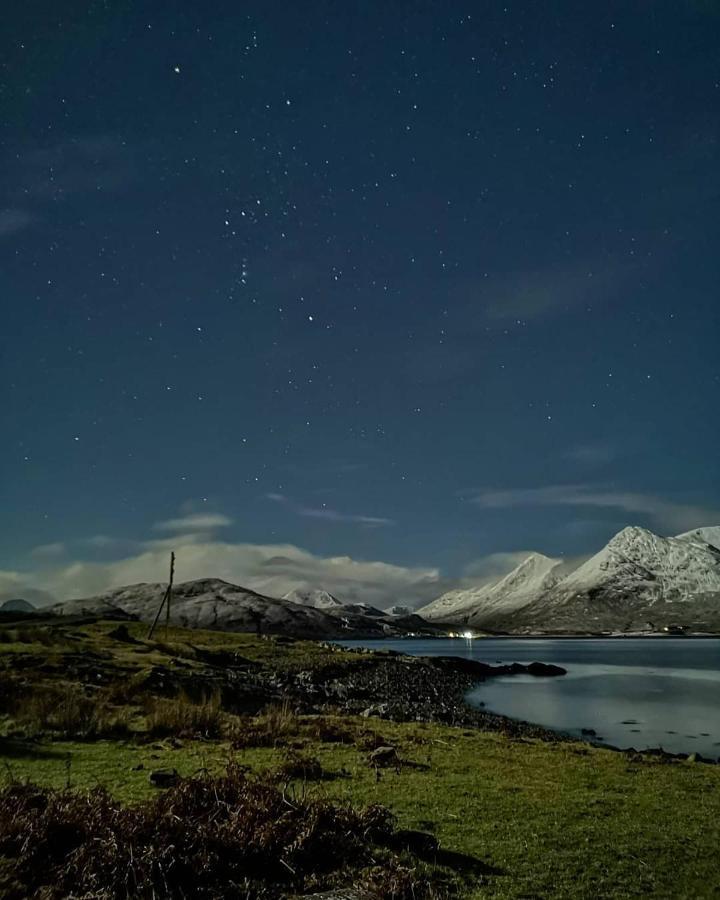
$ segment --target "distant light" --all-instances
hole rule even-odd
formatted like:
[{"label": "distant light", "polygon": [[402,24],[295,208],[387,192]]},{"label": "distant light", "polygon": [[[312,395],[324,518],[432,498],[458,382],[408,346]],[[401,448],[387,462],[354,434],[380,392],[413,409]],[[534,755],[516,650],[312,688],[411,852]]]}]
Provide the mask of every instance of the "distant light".
[{"label": "distant light", "polygon": [[472,631],[465,631],[463,632],[462,633],[462,637],[466,639],[473,639],[474,635]]}]

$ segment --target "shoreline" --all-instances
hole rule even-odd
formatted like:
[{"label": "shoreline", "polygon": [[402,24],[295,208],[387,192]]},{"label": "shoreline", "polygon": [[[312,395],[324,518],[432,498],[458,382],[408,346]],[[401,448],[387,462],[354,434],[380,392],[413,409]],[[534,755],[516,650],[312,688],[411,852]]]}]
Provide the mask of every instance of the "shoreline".
[{"label": "shoreline", "polygon": [[[708,639],[720,640],[720,632],[716,633],[699,632],[688,634],[675,634],[654,632],[656,633],[580,633],[576,634],[560,633],[505,634],[482,633],[475,635],[471,638],[453,638],[446,635],[431,634],[425,635],[416,635],[403,637],[389,636],[367,639],[375,641],[428,640],[478,641],[489,640],[593,640],[638,639],[648,640],[669,639],[681,639],[685,640]],[[347,638],[342,640],[353,641],[362,639]]]},{"label": "shoreline", "polygon": [[[471,681],[458,693],[457,684],[448,683],[444,680],[433,685],[433,697],[424,696],[418,691],[412,708],[395,705],[392,698],[384,697],[359,714],[399,721],[420,720],[430,722],[440,722],[502,733],[514,738],[533,738],[548,742],[572,742],[627,755],[631,758],[650,757],[679,762],[688,760],[714,765],[720,764],[720,760],[697,752],[668,751],[659,746],[641,749],[631,746],[623,747],[593,739],[594,735],[573,733],[534,723],[486,709],[483,702],[479,706],[470,703],[467,698],[470,693],[483,685],[487,679],[512,675],[501,667],[495,667],[458,657],[448,656],[414,656],[393,650],[365,648],[364,652],[381,660],[395,657],[404,666],[430,663],[429,668],[443,668],[453,674],[468,674]],[[473,665],[485,666],[484,670],[478,669],[475,678],[470,673]],[[396,675],[386,673],[383,680],[385,684]],[[344,712],[357,714],[357,709],[346,708]],[[336,644],[341,652],[352,649]],[[417,715],[421,706],[425,715]],[[520,666],[515,674],[522,673]],[[348,697],[351,706],[354,698]],[[582,725],[576,729],[582,732]],[[447,692],[443,697],[443,687]]]}]

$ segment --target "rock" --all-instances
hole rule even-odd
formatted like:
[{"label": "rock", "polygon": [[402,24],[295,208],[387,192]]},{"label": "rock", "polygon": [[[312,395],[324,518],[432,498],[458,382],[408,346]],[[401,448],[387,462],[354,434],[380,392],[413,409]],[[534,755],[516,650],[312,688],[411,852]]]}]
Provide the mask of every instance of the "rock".
[{"label": "rock", "polygon": [[139,771],[144,770],[144,764],[141,762],[131,767],[131,771]]},{"label": "rock", "polygon": [[416,855],[421,857],[425,857],[437,853],[439,846],[438,839],[433,835],[429,833],[410,829],[401,829],[393,833],[391,840],[391,847],[398,850],[407,850]]},{"label": "rock", "polygon": [[584,736],[593,736],[591,737],[597,736],[597,733],[595,729],[591,728],[582,728],[580,733]]},{"label": "rock", "polygon": [[173,768],[169,769],[160,769],[151,771],[149,777],[150,783],[159,788],[168,788],[177,784],[179,777],[177,770]]},{"label": "rock", "polygon": [[361,712],[361,716],[366,718],[371,716],[384,717],[388,716],[389,707],[389,703],[382,703],[369,707]]},{"label": "rock", "polygon": [[528,673],[534,676],[559,676],[567,674],[567,670],[562,667],[552,664],[548,664],[535,661],[527,665],[526,669]]},{"label": "rock", "polygon": [[377,767],[381,767],[398,765],[399,761],[396,749],[391,746],[380,746],[371,752],[368,757],[368,763],[373,766]]}]

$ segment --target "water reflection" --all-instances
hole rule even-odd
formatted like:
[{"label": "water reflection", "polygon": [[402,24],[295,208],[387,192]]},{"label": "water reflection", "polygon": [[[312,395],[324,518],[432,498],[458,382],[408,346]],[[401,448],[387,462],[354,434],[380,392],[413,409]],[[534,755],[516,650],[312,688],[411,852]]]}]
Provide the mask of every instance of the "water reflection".
[{"label": "water reflection", "polygon": [[569,675],[561,678],[536,679],[525,675],[488,680],[469,695],[470,702],[483,703],[489,710],[581,736],[583,730],[596,732],[592,739],[617,746],[641,749],[660,746],[671,752],[698,752],[705,756],[720,757],[720,639],[534,639],[416,640],[364,642],[364,646],[377,646],[420,655],[458,655],[493,663],[544,661],[566,666]]}]

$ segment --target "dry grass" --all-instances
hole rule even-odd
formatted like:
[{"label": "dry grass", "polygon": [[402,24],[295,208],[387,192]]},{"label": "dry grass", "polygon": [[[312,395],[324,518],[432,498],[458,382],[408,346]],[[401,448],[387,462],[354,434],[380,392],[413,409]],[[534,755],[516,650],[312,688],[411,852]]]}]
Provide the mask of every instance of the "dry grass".
[{"label": "dry grass", "polygon": [[433,895],[423,864],[398,858],[389,848],[393,842],[393,818],[386,808],[375,806],[359,809],[320,800],[290,798],[268,782],[248,778],[241,767],[232,766],[220,777],[203,776],[185,780],[148,803],[124,808],[101,788],[85,793],[44,790],[32,785],[12,784],[0,793],[0,859],[7,863],[0,867],[0,894],[8,900],[40,895],[47,900],[68,896],[156,898],[279,898],[291,893],[327,889],[339,885],[366,885],[387,900],[420,900]]},{"label": "dry grass", "polygon": [[294,780],[307,781],[320,781],[328,776],[317,757],[295,751],[290,751],[281,765],[273,771],[271,776],[275,781],[286,782]]},{"label": "dry grass", "polygon": [[219,692],[214,692],[201,698],[198,702],[194,702],[185,692],[174,698],[153,698],[148,701],[146,708],[146,718],[148,735],[157,736],[197,737],[210,738],[217,737],[222,733],[225,719],[222,708],[222,700]]},{"label": "dry grass", "polygon": [[86,693],[78,684],[68,684],[57,686],[35,686],[17,700],[13,718],[29,736],[37,736],[47,733],[78,739],[88,739],[100,737],[116,737],[126,735],[129,731],[129,710],[111,705],[103,694]]},{"label": "dry grass", "polygon": [[242,749],[272,747],[310,740],[325,743],[354,744],[356,740],[356,733],[345,725],[325,716],[301,717],[296,714],[288,702],[267,708],[263,714],[252,717],[238,717],[229,735],[234,750]]}]

